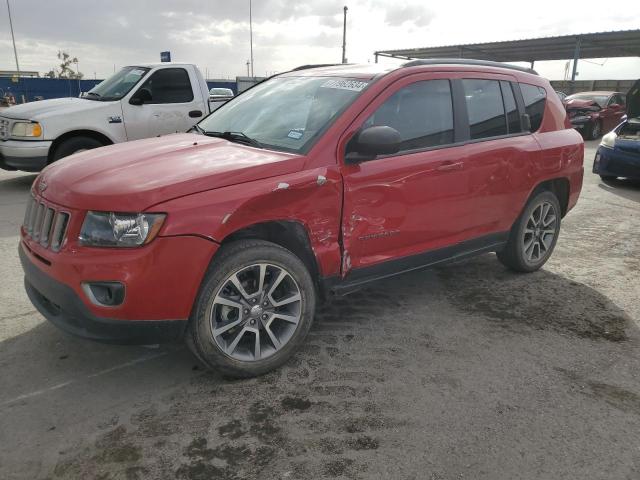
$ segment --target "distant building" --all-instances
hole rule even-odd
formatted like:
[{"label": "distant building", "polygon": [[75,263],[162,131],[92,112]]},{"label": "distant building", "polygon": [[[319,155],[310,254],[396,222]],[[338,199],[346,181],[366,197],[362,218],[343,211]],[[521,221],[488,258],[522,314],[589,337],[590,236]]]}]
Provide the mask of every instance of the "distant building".
[{"label": "distant building", "polygon": [[11,78],[16,77],[35,78],[39,78],[40,76],[39,72],[35,71],[21,71],[19,72],[15,70],[0,70],[0,78]]}]

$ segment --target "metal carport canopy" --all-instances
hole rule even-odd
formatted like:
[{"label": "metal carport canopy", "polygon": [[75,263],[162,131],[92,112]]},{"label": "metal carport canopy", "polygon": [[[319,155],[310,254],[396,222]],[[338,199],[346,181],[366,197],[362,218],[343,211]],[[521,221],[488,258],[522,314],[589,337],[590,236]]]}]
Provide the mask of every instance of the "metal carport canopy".
[{"label": "metal carport canopy", "polygon": [[632,57],[640,56],[640,29],[568,35],[528,39],[419,48],[388,50],[374,52],[377,62],[378,56],[393,57],[404,59],[443,58],[470,58],[503,62],[531,62],[546,60],[560,60],[586,58]]}]

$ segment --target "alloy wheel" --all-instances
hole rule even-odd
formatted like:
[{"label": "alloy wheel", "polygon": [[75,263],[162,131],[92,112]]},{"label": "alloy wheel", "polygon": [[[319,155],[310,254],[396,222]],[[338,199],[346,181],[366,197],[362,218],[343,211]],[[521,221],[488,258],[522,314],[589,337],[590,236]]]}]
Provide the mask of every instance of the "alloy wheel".
[{"label": "alloy wheel", "polygon": [[246,362],[262,360],[271,356],[283,348],[292,338],[300,321],[303,310],[300,287],[291,274],[284,267],[270,263],[256,263],[233,272],[222,283],[209,307],[209,320],[212,335],[217,346],[227,355],[233,359]]},{"label": "alloy wheel", "polygon": [[526,262],[532,264],[536,264],[544,259],[550,252],[556,235],[557,223],[557,214],[553,205],[549,202],[543,202],[534,208],[526,224],[522,241],[523,252]]}]

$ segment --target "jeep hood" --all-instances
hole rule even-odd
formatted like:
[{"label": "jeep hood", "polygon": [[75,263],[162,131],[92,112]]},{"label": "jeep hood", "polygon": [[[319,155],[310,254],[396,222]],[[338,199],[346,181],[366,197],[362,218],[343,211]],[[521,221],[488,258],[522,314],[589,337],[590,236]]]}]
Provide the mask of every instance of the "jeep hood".
[{"label": "jeep hood", "polygon": [[245,146],[222,139],[193,134],[172,134],[165,136],[113,145],[72,155],[56,162],[45,169],[39,177],[39,182],[44,181],[46,185],[43,196],[54,203],[74,209],[133,212],[142,211],[158,203],[194,193],[299,171],[305,162],[302,156]]},{"label": "jeep hood", "polygon": [[634,118],[640,118],[640,80],[635,82],[635,83],[629,91],[627,95],[627,115],[629,119]]},{"label": "jeep hood", "polygon": [[59,98],[53,99],[31,102],[10,107],[2,110],[2,116],[15,119],[34,120],[42,120],[51,116],[67,115],[103,107],[107,104],[114,102],[102,102],[77,98]]}]

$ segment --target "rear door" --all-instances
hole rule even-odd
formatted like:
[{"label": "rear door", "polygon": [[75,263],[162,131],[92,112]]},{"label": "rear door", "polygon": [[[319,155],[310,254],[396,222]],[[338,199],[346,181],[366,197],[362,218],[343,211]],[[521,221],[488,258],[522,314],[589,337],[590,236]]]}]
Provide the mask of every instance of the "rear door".
[{"label": "rear door", "polygon": [[192,85],[197,85],[195,76],[183,67],[158,69],[141,85],[133,96],[141,90],[146,90],[152,98],[141,105],[132,105],[127,102],[123,103],[123,109],[125,125],[128,140],[132,140],[179,132],[185,132],[199,120],[204,114],[204,105],[199,91],[194,92]]}]

